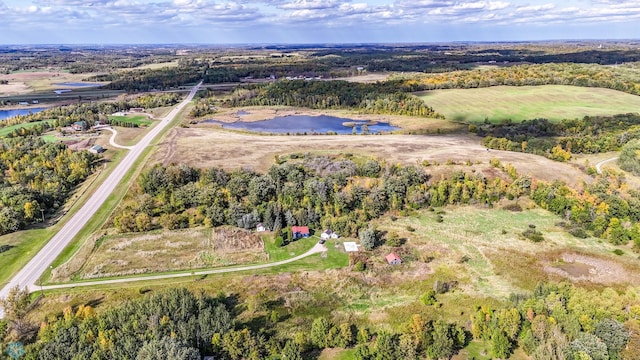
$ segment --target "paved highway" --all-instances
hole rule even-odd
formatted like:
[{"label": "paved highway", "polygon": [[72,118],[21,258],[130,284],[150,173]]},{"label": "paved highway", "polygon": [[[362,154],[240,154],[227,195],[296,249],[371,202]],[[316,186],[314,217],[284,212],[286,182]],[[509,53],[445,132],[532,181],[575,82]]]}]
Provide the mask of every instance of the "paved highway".
[{"label": "paved highway", "polygon": [[[72,216],[55,236],[33,257],[29,263],[16,274],[5,287],[0,290],[0,298],[6,297],[10,289],[16,286],[27,287],[31,292],[37,289],[36,283],[49,266],[60,254],[63,250],[87,223],[93,215],[103,204],[145,149],[155,138],[193,98],[202,83],[202,82],[193,87],[186,99],[179,104],[153,128],[149,132],[139,143],[132,147],[128,153],[104,182],[88,200],[79,211]],[[0,318],[4,317],[4,312],[0,308]]]}]

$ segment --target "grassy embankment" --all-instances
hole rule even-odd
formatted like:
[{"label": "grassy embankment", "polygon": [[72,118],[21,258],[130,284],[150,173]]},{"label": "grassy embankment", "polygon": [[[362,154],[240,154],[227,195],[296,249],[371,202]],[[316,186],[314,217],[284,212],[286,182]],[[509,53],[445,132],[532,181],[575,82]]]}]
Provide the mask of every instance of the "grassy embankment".
[{"label": "grassy embankment", "polygon": [[529,119],[546,118],[552,121],[558,121],[565,119],[581,118],[588,115],[612,115],[633,112],[640,112],[640,97],[618,91],[608,89],[556,85],[524,86],[520,87],[500,86],[486,88],[441,90],[431,91],[420,97],[437,112],[445,115],[447,119],[461,122],[476,123],[483,122],[486,118],[491,122],[498,122],[510,119],[515,122]]},{"label": "grassy embankment", "polygon": [[125,116],[109,116],[109,120],[116,121],[122,126],[122,124],[130,124],[136,126],[149,126],[154,122],[145,115],[127,115]]}]

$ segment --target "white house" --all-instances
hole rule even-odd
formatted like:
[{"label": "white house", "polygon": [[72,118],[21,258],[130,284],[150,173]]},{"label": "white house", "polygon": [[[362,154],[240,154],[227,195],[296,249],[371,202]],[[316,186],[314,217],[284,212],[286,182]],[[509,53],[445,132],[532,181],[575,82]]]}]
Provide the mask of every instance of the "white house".
[{"label": "white house", "polygon": [[265,232],[266,230],[265,226],[261,223],[258,223],[256,227],[256,231],[259,232]]},{"label": "white house", "polygon": [[339,237],[339,235],[335,232],[329,229],[327,229],[320,235],[321,239],[326,240],[331,238],[332,239],[338,239]]}]

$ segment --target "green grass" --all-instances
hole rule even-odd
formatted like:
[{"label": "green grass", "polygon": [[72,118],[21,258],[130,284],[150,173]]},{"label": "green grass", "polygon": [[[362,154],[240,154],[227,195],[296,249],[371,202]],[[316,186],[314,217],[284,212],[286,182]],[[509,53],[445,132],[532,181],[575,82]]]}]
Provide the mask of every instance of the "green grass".
[{"label": "green grass", "polygon": [[472,123],[480,123],[487,119],[492,122],[498,122],[510,119],[516,122],[529,119],[540,118],[546,118],[552,121],[558,121],[565,119],[581,118],[588,115],[610,115],[633,112],[640,112],[640,97],[609,89],[555,85],[529,86],[518,87],[502,86],[474,89],[460,89],[431,91],[420,97],[438,113],[444,114],[449,120]]},{"label": "green grass", "polygon": [[283,247],[277,246],[275,244],[273,236],[265,235],[263,239],[266,251],[269,255],[269,262],[273,262],[285,260],[299,255],[309,250],[317,243],[319,239],[313,237],[305,238],[294,241]]},{"label": "green grass", "polygon": [[22,128],[28,129],[47,122],[49,121],[45,120],[43,121],[31,122],[27,123],[17,124],[0,128],[0,137],[4,137],[11,133],[15,130],[18,130]]},{"label": "green grass", "polygon": [[143,115],[128,115],[126,116],[109,116],[109,119],[112,120],[117,121],[121,123],[120,125],[123,123],[133,124],[139,126],[148,126],[152,124],[153,122],[147,116]]}]

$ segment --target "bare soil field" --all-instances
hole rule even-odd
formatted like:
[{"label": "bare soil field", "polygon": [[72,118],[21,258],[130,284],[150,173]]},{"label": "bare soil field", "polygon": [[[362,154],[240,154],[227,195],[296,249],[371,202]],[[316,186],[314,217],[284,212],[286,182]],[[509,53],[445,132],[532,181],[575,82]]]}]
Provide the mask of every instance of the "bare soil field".
[{"label": "bare soil field", "polygon": [[640,276],[635,272],[626,270],[623,265],[609,259],[573,253],[569,252],[565,252],[553,261],[543,262],[543,269],[550,274],[555,274],[575,282],[583,281],[609,285],[619,283],[629,283],[638,284],[640,281]]},{"label": "bare soil field", "polygon": [[158,272],[171,271],[257,262],[267,260],[267,255],[264,250],[264,243],[260,237],[250,232],[235,228],[222,227],[214,229],[191,229],[172,231],[163,231],[140,234],[127,234],[107,236],[98,242],[99,246],[93,251],[84,264],[80,277],[84,279]]},{"label": "bare soil field", "polygon": [[[432,163],[444,164],[448,161],[458,164],[464,164],[469,160],[477,171],[486,171],[489,175],[495,170],[489,164],[490,160],[496,158],[502,162],[511,164],[523,175],[529,174],[539,179],[551,181],[557,179],[573,184],[583,181],[589,181],[590,177],[573,165],[553,161],[536,155],[493,150],[487,151],[480,143],[480,138],[469,135],[355,135],[265,136],[203,128],[174,128],[159,146],[150,163],[185,163],[199,167],[220,167],[228,170],[246,167],[259,171],[265,171],[273,164],[276,155],[309,152],[323,154],[349,153],[383,159],[390,163],[416,164],[426,160]],[[464,165],[429,166],[428,171],[437,176],[439,172],[446,172],[457,169],[473,169]]]}]

